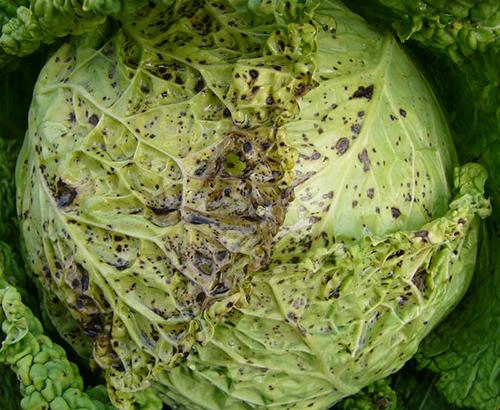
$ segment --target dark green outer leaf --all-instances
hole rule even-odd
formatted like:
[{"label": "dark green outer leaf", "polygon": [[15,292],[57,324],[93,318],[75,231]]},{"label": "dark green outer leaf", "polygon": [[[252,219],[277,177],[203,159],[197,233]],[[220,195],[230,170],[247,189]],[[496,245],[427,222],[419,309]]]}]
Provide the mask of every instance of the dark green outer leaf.
[{"label": "dark green outer leaf", "polygon": [[418,370],[416,362],[412,360],[399,372],[392,377],[391,386],[397,395],[397,410],[459,410],[456,406],[449,404],[442,394],[436,389],[436,383],[438,376],[428,371],[422,370]]},{"label": "dark green outer leaf", "polygon": [[20,404],[22,396],[19,391],[18,382],[15,376],[15,373],[12,372],[9,367],[0,364],[0,394],[2,407],[8,410],[21,410]]}]

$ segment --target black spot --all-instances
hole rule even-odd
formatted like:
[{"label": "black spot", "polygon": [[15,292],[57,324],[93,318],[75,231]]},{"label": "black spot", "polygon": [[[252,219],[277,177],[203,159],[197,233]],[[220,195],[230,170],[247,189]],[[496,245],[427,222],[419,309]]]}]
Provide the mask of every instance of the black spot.
[{"label": "black spot", "polygon": [[210,219],[200,215],[192,214],[191,216],[190,214],[187,221],[195,225],[201,225],[206,224],[211,225],[209,224],[214,224],[214,221]]},{"label": "black spot", "polygon": [[203,175],[206,170],[207,170],[208,164],[203,164],[203,165],[199,167],[194,171],[194,175],[196,176],[200,176]]},{"label": "black spot", "polygon": [[93,114],[89,117],[88,122],[94,126],[96,126],[98,124],[99,118],[96,114]]},{"label": "black spot", "polygon": [[249,72],[250,77],[255,80],[256,79],[258,78],[259,74],[257,70],[253,69],[252,68]]},{"label": "black spot", "polygon": [[77,190],[66,183],[60,179],[59,179],[56,185],[56,190],[55,197],[58,208],[63,208],[69,206],[73,202],[77,195]]},{"label": "black spot", "polygon": [[353,94],[350,99],[357,98],[365,98],[369,100],[372,98],[374,89],[374,85],[373,84],[366,87],[362,86],[358,87],[358,88]]},{"label": "black spot", "polygon": [[406,117],[407,113],[404,109],[401,108],[399,111],[399,112],[402,117]]},{"label": "black spot", "polygon": [[111,264],[113,266],[119,271],[122,271],[128,268],[131,265],[126,260],[119,258],[118,258],[116,262]]},{"label": "black spot", "polygon": [[205,84],[203,79],[199,79],[201,80],[198,80],[194,88],[194,91],[197,93],[201,92],[203,89]]},{"label": "black spot", "polygon": [[96,337],[102,334],[104,330],[103,321],[103,319],[101,315],[94,315],[89,322],[84,325],[84,334],[92,338]]},{"label": "black spot", "polygon": [[316,160],[320,158],[321,156],[321,155],[318,151],[314,151],[311,156],[310,159],[312,160]]},{"label": "black spot", "polygon": [[214,269],[214,264],[213,260],[209,257],[206,256],[200,252],[196,251],[193,258],[193,262],[194,266],[198,269],[198,271],[204,275],[210,275],[213,273]]},{"label": "black spot", "polygon": [[206,297],[205,293],[201,292],[196,296],[196,300],[199,304],[203,304],[204,300],[205,302]]},{"label": "black spot", "polygon": [[250,153],[248,152],[252,151],[252,145],[249,141],[245,142],[243,146],[243,151],[246,153]]},{"label": "black spot", "polygon": [[226,285],[222,283],[218,283],[215,287],[211,292],[212,295],[219,295],[227,292],[230,288],[226,286]]},{"label": "black spot", "polygon": [[361,129],[361,125],[358,123],[356,123],[351,126],[351,130],[355,135],[356,133],[356,135],[360,133]]},{"label": "black spot", "polygon": [[401,249],[399,249],[388,256],[387,259],[388,260],[395,258],[400,257],[405,254],[405,251]]},{"label": "black spot", "polygon": [[336,288],[330,291],[327,297],[327,299],[335,298],[335,299],[339,298],[340,294],[340,289],[341,288],[337,287]]},{"label": "black spot", "polygon": [[154,214],[159,215],[166,215],[176,211],[178,210],[169,206],[165,206],[163,207],[149,207],[149,208]]},{"label": "black spot", "polygon": [[400,217],[401,213],[401,212],[398,208],[394,207],[391,207],[391,214],[394,219],[396,219]]},{"label": "black spot", "polygon": [[426,290],[426,287],[425,282],[428,272],[424,269],[419,269],[421,270],[417,271],[412,278],[412,282],[414,283],[418,290],[422,292]]},{"label": "black spot", "polygon": [[80,275],[79,286],[80,284],[80,289],[82,293],[87,292],[89,288],[89,284],[90,280],[88,271],[81,265],[80,264],[76,264],[76,268],[78,272]]},{"label": "black spot", "polygon": [[418,237],[425,241],[427,241],[429,232],[425,230],[423,230],[415,232],[415,237]]}]

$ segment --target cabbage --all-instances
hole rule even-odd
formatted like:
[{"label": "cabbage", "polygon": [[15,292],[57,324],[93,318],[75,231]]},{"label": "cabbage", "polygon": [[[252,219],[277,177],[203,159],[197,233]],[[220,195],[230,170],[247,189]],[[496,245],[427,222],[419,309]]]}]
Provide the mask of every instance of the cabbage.
[{"label": "cabbage", "polygon": [[397,371],[415,353],[420,342],[459,301],[469,285],[476,258],[480,219],[489,215],[489,202],[484,198],[485,170],[477,164],[459,165],[445,117],[429,85],[412,60],[390,34],[378,32],[336,0],[296,2],[200,1],[150,3],[137,11],[102,6],[103,14],[114,12],[119,26],[97,14],[87,23],[100,29],[66,41],[45,65],[35,86],[28,131],[19,159],[16,180],[25,259],[42,288],[43,308],[60,334],[78,354],[103,371],[114,407],[128,409],[152,396],[151,402],[191,409],[324,408]]}]

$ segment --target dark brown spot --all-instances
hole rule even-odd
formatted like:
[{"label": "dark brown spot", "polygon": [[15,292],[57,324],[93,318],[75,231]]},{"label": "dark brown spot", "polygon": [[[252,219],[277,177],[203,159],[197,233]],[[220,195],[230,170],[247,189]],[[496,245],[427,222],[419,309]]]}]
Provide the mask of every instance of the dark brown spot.
[{"label": "dark brown spot", "polygon": [[391,207],[391,214],[394,219],[396,219],[400,217],[401,213],[401,212],[398,208],[394,207]]},{"label": "dark brown spot", "polygon": [[96,114],[93,114],[89,117],[88,122],[94,126],[96,126],[98,124],[99,118]]},{"label": "dark brown spot", "polygon": [[77,190],[66,183],[60,179],[59,179],[56,185],[55,199],[58,207],[63,208],[69,206],[73,202],[77,195]]},{"label": "dark brown spot", "polygon": [[358,88],[353,94],[350,99],[357,98],[365,98],[369,100],[372,98],[374,89],[374,85],[373,84],[366,87],[362,86],[358,87]]},{"label": "dark brown spot", "polygon": [[416,272],[412,278],[412,282],[414,283],[418,290],[422,292],[425,291],[426,287],[425,282],[427,275],[427,270],[423,269],[420,269],[420,270]]},{"label": "dark brown spot", "polygon": [[337,142],[335,146],[338,155],[343,155],[349,149],[349,145],[350,143],[348,139],[344,137],[345,138],[340,138]]},{"label": "dark brown spot", "polygon": [[371,166],[371,162],[369,158],[367,149],[366,148],[362,150],[362,151],[358,156],[359,161],[363,164],[363,170],[364,172],[368,172],[370,170]]},{"label": "dark brown spot", "polygon": [[194,88],[194,91],[197,93],[201,92],[203,89],[205,84],[203,79],[199,79],[196,84]]},{"label": "dark brown spot", "polygon": [[253,69],[252,68],[249,72],[250,77],[255,80],[256,79],[258,78],[259,74],[257,70]]}]

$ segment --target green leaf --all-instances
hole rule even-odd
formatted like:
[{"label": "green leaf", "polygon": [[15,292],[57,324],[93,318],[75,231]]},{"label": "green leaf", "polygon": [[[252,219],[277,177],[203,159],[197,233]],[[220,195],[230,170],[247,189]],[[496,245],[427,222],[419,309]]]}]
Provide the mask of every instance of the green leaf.
[{"label": "green leaf", "polygon": [[405,365],[397,374],[392,377],[391,387],[397,395],[397,410],[458,410],[458,408],[448,403],[446,399],[436,388],[436,383],[438,376],[431,372],[427,371],[417,370],[416,364],[414,359]]},{"label": "green leaf", "polygon": [[483,235],[483,240],[478,257],[478,263],[471,289],[459,306],[433,333],[430,337],[425,339],[417,355],[418,364],[437,373],[436,385],[449,401],[458,405],[483,410],[492,410],[500,407],[500,254],[500,236],[491,230],[488,234]]},{"label": "green leaf", "polygon": [[[63,349],[51,341],[47,336],[43,335],[42,325],[29,308],[22,303],[20,293],[6,281],[5,258],[9,255],[3,247],[0,253],[0,316],[2,336],[2,342],[0,346],[0,364],[9,366],[16,373],[20,386],[21,399],[20,405],[23,410],[41,410],[49,408],[56,410],[83,408],[90,410],[110,410],[113,408],[93,399],[83,392],[83,382],[75,365],[69,362]],[[10,394],[16,396],[15,389]]]},{"label": "green leaf", "polygon": [[2,205],[0,208],[0,238],[10,238],[15,244],[18,237],[18,225],[16,217],[16,202],[14,177],[17,155],[20,149],[21,144],[19,140],[5,140],[0,137],[0,202]]},{"label": "green leaf", "polygon": [[[398,399],[395,391],[391,388],[390,379],[383,379],[368,386],[355,395],[344,400],[333,408],[333,410],[396,410],[398,405]],[[408,408],[404,410],[412,410]],[[433,410],[427,408],[425,410]]]},{"label": "green leaf", "polygon": [[418,356],[420,363],[438,374],[436,386],[451,402],[480,409],[494,409],[500,407],[500,378],[498,370],[500,310],[500,264],[496,255],[500,255],[500,243],[495,227],[500,217],[500,177],[498,171],[500,164],[500,95],[499,91],[500,67],[500,9],[497,1],[463,2],[433,1],[423,2],[382,0],[367,2],[349,2],[357,5],[376,20],[392,24],[403,40],[411,40],[420,47],[416,52],[425,63],[439,91],[449,114],[460,156],[464,161],[477,160],[484,164],[490,175],[488,190],[492,197],[495,221],[488,227],[490,239],[484,239],[473,284],[468,295],[453,314],[426,339]]},{"label": "green leaf", "polygon": [[[402,231],[364,240],[352,245],[335,243],[326,248],[314,247],[297,263],[276,261],[266,270],[254,273],[250,284],[252,291],[248,305],[231,312],[217,324],[213,338],[200,346],[177,367],[160,373],[156,387],[166,400],[184,409],[212,409],[264,407],[271,403],[278,408],[290,407],[320,409],[358,391],[366,385],[397,371],[415,352],[422,339],[450,310],[463,295],[472,274],[478,229],[477,213],[485,216],[489,208],[479,188],[484,182],[485,174],[479,165],[471,164],[459,169],[455,182],[458,192],[445,215],[426,224],[417,231]],[[189,394],[193,385],[198,386],[198,395]]]},{"label": "green leaf", "polygon": [[[244,2],[218,2],[178,1],[168,7],[151,4],[134,15],[120,16],[121,24],[107,37],[97,33],[74,38],[61,47],[42,70],[32,103],[30,127],[17,172],[19,206],[29,264],[45,288],[47,311],[60,333],[81,355],[87,355],[89,343],[94,343],[93,357],[103,369],[116,394],[112,401],[123,406],[132,401],[126,391],[140,391],[151,383],[157,368],[168,367],[184,356],[194,342],[209,338],[219,316],[245,300],[245,283],[250,273],[267,263],[274,236],[283,222],[291,195],[295,154],[287,145],[281,124],[297,115],[301,94],[312,87],[313,57],[316,47],[316,28],[309,22],[310,6],[298,2],[289,10],[278,2],[257,4],[251,12]],[[66,320],[68,312],[79,324]],[[145,276],[137,281],[138,268]]]},{"label": "green leaf", "polygon": [[86,33],[90,33],[101,30],[109,16],[125,15],[132,13],[148,4],[171,4],[173,0],[158,0],[154,1],[144,0],[95,0],[73,1],[41,0],[24,0],[15,2],[11,0],[0,0],[0,68],[18,64],[19,58],[32,54],[43,44],[52,44],[58,39],[71,35],[80,35]]},{"label": "green leaf", "polygon": [[20,405],[22,397],[19,390],[19,384],[15,374],[8,366],[0,364],[0,393],[2,408],[9,410],[22,410],[21,405]]}]

